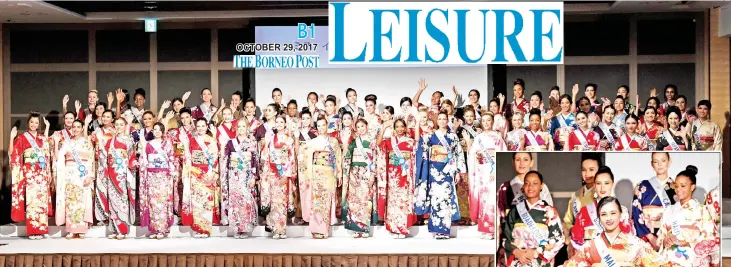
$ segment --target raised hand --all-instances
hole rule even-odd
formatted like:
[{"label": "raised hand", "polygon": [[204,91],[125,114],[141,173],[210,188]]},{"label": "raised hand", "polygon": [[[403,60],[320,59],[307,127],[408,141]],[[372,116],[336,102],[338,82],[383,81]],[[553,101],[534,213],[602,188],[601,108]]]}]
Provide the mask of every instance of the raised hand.
[{"label": "raised hand", "polygon": [[174,111],[170,111],[168,112],[167,112],[165,117],[163,118],[167,121],[171,120],[175,116],[175,112]]},{"label": "raised hand", "polygon": [[425,90],[428,86],[428,84],[427,84],[425,79],[421,78],[418,83],[419,85],[419,91],[421,91]]},{"label": "raised hand", "polygon": [[184,102],[188,99],[189,99],[191,92],[192,91],[188,91],[184,93],[181,99],[182,99],[183,103]]},{"label": "raised hand", "polygon": [[110,105],[114,100],[114,94],[111,92],[110,91],[107,95],[107,101]]},{"label": "raised hand", "polygon": [[499,93],[498,96],[498,98],[501,104],[503,104],[505,100],[505,96],[501,93]]},{"label": "raised hand", "polygon": [[209,125],[208,127],[212,134],[213,132],[214,136],[216,132],[216,127],[214,125],[210,124]]},{"label": "raised hand", "polygon": [[43,118],[42,116],[44,124],[47,129],[50,125],[50,124],[46,117],[44,116]]},{"label": "raised hand", "polygon": [[10,138],[11,140],[15,139],[15,138],[17,135],[17,128],[15,125],[11,130],[10,134]]},{"label": "raised hand", "polygon": [[611,101],[607,98],[605,97],[601,97],[602,103],[603,101],[603,106],[606,106],[611,105]]},{"label": "raised hand", "polygon": [[81,102],[78,100],[77,100],[73,103],[75,103],[75,110],[77,113],[77,115],[80,110],[81,110],[82,106]]},{"label": "raised hand", "polygon": [[169,100],[167,100],[162,103],[161,108],[160,110],[164,110],[169,108],[171,104],[171,101]]},{"label": "raised hand", "polygon": [[69,97],[68,95],[64,95],[63,100],[62,98],[62,103],[64,107],[66,107],[69,101]]},{"label": "raised hand", "polygon": [[221,98],[220,105],[221,107],[225,107],[226,103],[225,105],[225,98]]},{"label": "raised hand", "polygon": [[640,106],[640,102],[639,95],[636,95],[635,102],[636,109],[637,108],[641,107]]},{"label": "raised hand", "polygon": [[117,88],[116,91],[116,98],[119,103],[122,103],[124,101],[125,97],[125,95],[121,88]]},{"label": "raised hand", "polygon": [[458,90],[457,90],[456,86],[453,85],[452,90],[455,95],[457,95],[458,94]]},{"label": "raised hand", "polygon": [[656,97],[657,95],[657,90],[656,88],[652,88],[650,91],[650,97]]},{"label": "raised hand", "polygon": [[579,84],[574,84],[572,88],[572,95],[575,96],[578,94],[579,90]]},{"label": "raised hand", "polygon": [[85,125],[89,125],[90,124],[92,120],[92,116],[90,115],[89,115],[85,117]]}]

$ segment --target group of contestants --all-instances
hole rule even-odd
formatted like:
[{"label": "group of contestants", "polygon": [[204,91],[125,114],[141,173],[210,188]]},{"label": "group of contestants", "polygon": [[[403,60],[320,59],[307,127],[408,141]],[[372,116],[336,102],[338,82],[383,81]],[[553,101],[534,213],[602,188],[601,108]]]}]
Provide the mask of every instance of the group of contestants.
[{"label": "group of contestants", "polygon": [[[257,104],[251,99],[244,100],[240,92],[233,93],[228,104],[221,98],[221,108],[212,105],[212,92],[205,87],[200,93],[202,104],[188,108],[185,104],[191,93],[164,103],[157,115],[145,108],[145,90],[137,89],[131,97],[125,90],[117,89],[107,95],[107,103],[100,103],[97,90],[88,93],[88,109],[76,100],[75,111],[67,111],[68,95],[63,100],[63,128],[49,135],[49,122],[38,113],[31,113],[26,132],[20,134],[13,127],[9,152],[12,176],[12,220],[25,222],[30,239],[42,239],[48,236],[49,217],[54,217],[56,225],[65,225],[66,239],[83,238],[91,225],[107,225],[110,239],[125,239],[134,224],[147,228],[151,239],[164,239],[175,223],[192,227],[196,237],[209,238],[213,225],[225,225],[239,238],[249,237],[256,225],[264,224],[274,239],[285,239],[288,222],[299,225],[307,223],[313,239],[329,238],[331,225],[342,224],[357,238],[369,237],[373,225],[383,225],[396,238],[405,238],[413,224],[426,224],[437,239],[449,239],[452,224],[474,225],[485,239],[494,239],[495,225],[495,151],[506,150],[500,134],[492,129],[493,114],[481,114],[481,128],[472,127],[477,112],[467,108],[464,128],[453,119],[454,110],[414,105],[409,97],[401,100],[408,115],[396,115],[392,106],[376,113],[376,95],[365,96],[365,110],[357,106],[357,93],[353,88],[345,91],[348,104],[341,107],[338,98],[309,93],[304,109],[300,109],[296,101],[282,102],[282,90],[272,90],[272,103],[263,107],[263,116],[257,116]],[[416,100],[427,84],[423,80]]]},{"label": "group of contestants", "polygon": [[692,197],[696,185],[698,169],[690,165],[674,176],[667,172],[672,161],[667,152],[652,152],[651,164],[657,176],[642,181],[635,186],[631,208],[624,207],[613,195],[615,178],[610,167],[600,165],[600,159],[593,155],[584,155],[581,162],[582,174],[582,186],[572,197],[563,220],[554,206],[549,190],[540,172],[531,170],[533,159],[530,153],[520,152],[513,155],[514,168],[517,174],[512,180],[504,183],[498,191],[498,205],[501,234],[501,244],[498,254],[498,266],[553,266],[556,255],[566,246],[569,258],[562,266],[720,266],[720,212],[718,188],[711,190],[702,203]]}]

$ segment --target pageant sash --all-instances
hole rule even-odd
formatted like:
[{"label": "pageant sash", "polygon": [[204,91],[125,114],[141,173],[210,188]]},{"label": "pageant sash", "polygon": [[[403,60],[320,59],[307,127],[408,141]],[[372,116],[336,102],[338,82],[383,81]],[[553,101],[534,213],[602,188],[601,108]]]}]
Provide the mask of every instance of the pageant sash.
[{"label": "pageant sash", "polygon": [[[542,246],[543,244],[547,242],[546,238],[543,234],[538,227],[536,223],[530,215],[526,207],[523,203],[518,203],[520,204],[516,205],[519,215],[521,219],[531,231],[538,242],[538,246]],[[524,204],[528,204],[526,200]]]},{"label": "pageant sash", "polygon": [[597,213],[597,205],[592,203],[592,204],[585,206],[587,207],[587,211],[591,220],[596,227],[602,231],[604,231],[604,229],[600,222],[599,217]]},{"label": "pageant sash", "polygon": [[210,109],[209,107],[205,107],[202,103],[199,107],[201,110],[206,121],[210,121],[212,117],[213,114],[211,114]]},{"label": "pageant sash", "polygon": [[454,167],[453,157],[453,153],[450,148],[448,142],[445,137],[441,132],[437,130],[434,133],[437,137],[440,143],[448,152],[447,164],[444,168],[443,171],[446,173],[451,173]]},{"label": "pageant sash", "polygon": [[512,202],[513,205],[517,205],[519,203],[524,201],[525,199],[525,197],[521,190],[522,186],[522,184],[515,183],[514,185],[511,181],[511,188],[513,192],[514,198]]},{"label": "pageant sash", "polygon": [[[233,146],[234,150],[239,157],[241,163],[244,163],[246,159],[245,156],[241,150],[241,147],[237,137],[231,141],[231,142]],[[238,166],[239,168],[243,168],[243,166]]]},{"label": "pageant sash", "polygon": [[663,186],[661,186],[659,181],[656,176],[648,180],[648,181],[651,185],[660,199],[662,203],[663,207],[665,209],[671,205],[672,205],[671,201],[668,196]]},{"label": "pageant sash", "polygon": [[531,131],[526,131],[529,133],[526,135],[529,142],[531,146],[539,146],[538,142],[537,142],[535,134]]},{"label": "pageant sash", "polygon": [[396,135],[392,135],[391,138],[391,143],[392,149],[398,160],[397,164],[403,168],[404,170],[408,169],[408,165],[407,165],[402,152],[398,146],[399,143],[397,137],[394,136]]},{"label": "pageant sash", "polygon": [[631,150],[630,146],[631,142],[630,138],[628,134],[625,134],[624,136],[620,138],[620,141],[624,149],[624,151],[629,151]]},{"label": "pageant sash", "polygon": [[469,132],[469,133],[473,139],[476,138],[477,134],[475,130],[471,127],[473,126],[467,125],[464,129]]},{"label": "pageant sash", "polygon": [[281,161],[281,158],[276,156],[276,149],[275,144],[278,140],[278,137],[272,133],[272,140],[269,144],[269,151],[270,159],[274,164],[276,168],[276,170],[279,176],[283,175],[284,168],[283,170],[283,165]]},{"label": "pageant sash", "polygon": [[306,141],[310,141],[311,139],[311,137],[309,135],[309,127],[308,130],[304,131],[300,131],[300,133],[303,137],[305,140]]},{"label": "pageant sash", "polygon": [[563,114],[559,114],[559,117],[558,115],[557,119],[559,122],[561,128],[568,128],[568,126],[565,120],[565,116]]},{"label": "pageant sash", "polygon": [[142,111],[135,107],[131,107],[130,109],[133,115],[139,124],[140,123],[142,122],[143,111]]},{"label": "pageant sash", "polygon": [[663,134],[664,137],[670,146],[674,151],[680,151],[680,149],[678,145],[674,139],[674,137],[670,132],[670,130],[666,130]]},{"label": "pageant sash", "polygon": [[572,201],[572,210],[574,217],[574,218],[578,215],[579,211],[579,205],[580,205],[578,196],[575,196],[574,201]]},{"label": "pageant sash", "polygon": [[111,153],[114,159],[115,165],[117,165],[117,169],[123,169],[127,168],[127,165],[124,159],[119,154],[114,145],[116,142],[116,137],[113,137],[110,141],[110,147]]},{"label": "pageant sash", "polygon": [[74,144],[69,144],[71,147],[70,151],[74,160],[78,167],[77,167],[80,174],[80,177],[84,177],[88,171],[86,165],[84,165],[82,160],[81,160],[79,155],[75,148]]},{"label": "pageant sash", "polygon": [[71,140],[71,139],[68,133],[68,130],[64,129],[62,130],[61,130],[63,137],[66,142],[70,142]]},{"label": "pageant sash", "polygon": [[201,148],[201,149],[204,153],[207,159],[209,167],[208,172],[212,172],[214,165],[214,160],[201,136],[200,135],[193,138],[195,139],[195,140]]},{"label": "pageant sash", "polygon": [[583,131],[579,130],[581,129],[577,129],[573,131],[576,137],[579,141],[585,150],[591,150],[587,141],[584,135]]},{"label": "pageant sash", "polygon": [[601,258],[603,263],[608,267],[619,267],[618,263],[615,260],[612,256],[601,235],[598,237],[600,238],[594,239],[594,243],[597,249],[597,251]]},{"label": "pageant sash", "polygon": [[27,140],[31,145],[34,150],[34,151],[38,158],[38,161],[40,168],[45,168],[46,164],[47,164],[47,160],[44,154],[38,145],[36,139],[31,136],[27,131],[24,135]]},{"label": "pageant sash", "polygon": [[612,146],[614,146],[615,141],[616,141],[610,130],[604,122],[601,122],[599,125],[600,129],[601,129],[605,136],[609,141]]},{"label": "pageant sash", "polygon": [[[149,143],[155,150],[158,154],[162,156],[166,163],[169,162],[169,159],[167,155],[161,146],[162,143],[155,140],[151,140]],[[207,156],[209,155],[207,154],[206,154]],[[207,148],[206,149],[207,151]]]},{"label": "pageant sash", "polygon": [[358,140],[356,140],[356,146],[361,152],[364,158],[369,161],[368,166],[366,173],[366,176],[370,176],[373,170],[373,159],[370,157],[368,155],[365,148],[363,146],[362,142],[363,142],[361,137],[358,137]]}]

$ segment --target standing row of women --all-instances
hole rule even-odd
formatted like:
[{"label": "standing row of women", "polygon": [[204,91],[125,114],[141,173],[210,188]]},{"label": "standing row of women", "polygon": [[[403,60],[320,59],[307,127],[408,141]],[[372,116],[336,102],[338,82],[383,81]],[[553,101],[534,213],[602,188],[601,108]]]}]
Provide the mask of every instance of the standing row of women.
[{"label": "standing row of women", "polygon": [[[48,234],[48,216],[55,216],[57,225],[66,225],[67,238],[82,238],[92,224],[108,225],[111,239],[124,239],[136,221],[148,230],[152,239],[164,238],[178,217],[181,224],[191,226],[197,237],[209,237],[213,225],[228,225],[237,238],[247,237],[258,223],[258,217],[264,217],[266,228],[276,240],[287,238],[286,228],[290,217],[301,217],[308,225],[313,238],[328,238],[331,225],[342,222],[354,237],[370,237],[372,226],[382,222],[395,238],[406,238],[411,226],[421,220],[428,220],[428,229],[439,239],[449,239],[452,223],[468,215],[486,239],[494,236],[494,185],[495,152],[505,148],[491,129],[492,115],[482,115],[483,129],[469,128],[455,133],[448,113],[443,111],[429,125],[427,116],[394,117],[374,116],[375,96],[367,96],[367,112],[362,118],[347,111],[335,114],[336,98],[330,97],[320,103],[325,108],[321,111],[314,102],[307,108],[284,114],[278,102],[266,106],[262,119],[254,115],[255,106],[250,99],[245,102],[245,111],[239,113],[240,95],[232,95],[232,105],[218,109],[210,105],[210,89],[201,91],[202,104],[191,109],[183,107],[180,99],[172,100],[173,111],[156,117],[151,111],[144,111],[144,91],[135,91],[135,108],[125,104],[128,98],[121,89],[116,91],[117,109],[103,111],[96,116],[88,109],[82,122],[74,111],[64,113],[64,128],[50,136],[39,133],[41,116],[33,113],[28,120],[29,130],[20,137],[13,129],[10,153],[13,173],[13,220],[25,220],[31,239],[40,239]],[[459,183],[470,176],[469,186],[457,190]],[[409,127],[409,122],[433,127]],[[98,121],[98,127],[88,132],[94,121]]]},{"label": "standing row of women", "polygon": [[553,205],[542,175],[538,172],[529,170],[533,159],[529,153],[515,153],[514,164],[517,173],[516,178],[502,185],[498,193],[502,236],[498,263],[502,266],[554,266],[556,256],[566,245],[569,258],[563,266],[592,266],[599,263],[608,266],[719,266],[720,250],[718,188],[707,194],[705,205],[692,198],[692,194],[696,187],[697,167],[688,166],[673,178],[667,175],[667,168],[671,161],[668,153],[652,153],[652,165],[658,175],[636,185],[631,210],[621,205],[613,195],[615,178],[610,166],[600,166],[600,159],[586,156],[582,161],[583,188],[587,201],[581,196],[572,197],[562,223],[557,210]]}]

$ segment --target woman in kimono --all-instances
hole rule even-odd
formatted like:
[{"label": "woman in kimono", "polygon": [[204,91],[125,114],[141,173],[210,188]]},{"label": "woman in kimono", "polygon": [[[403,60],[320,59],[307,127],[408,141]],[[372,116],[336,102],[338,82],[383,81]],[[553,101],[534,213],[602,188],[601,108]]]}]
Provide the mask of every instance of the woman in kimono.
[{"label": "woman in kimono", "polygon": [[442,110],[437,117],[437,123],[438,129],[431,133],[422,135],[416,153],[416,195],[415,212],[419,215],[429,214],[428,225],[429,232],[435,233],[436,239],[449,239],[452,221],[459,220],[460,216],[455,188],[466,172],[465,159],[457,135],[448,131],[448,114]]},{"label": "woman in kimono", "polygon": [[563,148],[564,151],[594,151],[598,149],[599,141],[599,135],[593,131],[588,118],[587,114],[583,111],[578,111],[576,115],[576,129],[569,133],[569,136],[566,144]]},{"label": "woman in kimono", "polygon": [[679,108],[670,105],[666,112],[667,116],[668,128],[663,131],[658,137],[656,149],[658,151],[682,151],[689,150],[687,144],[689,144],[685,126],[680,126],[681,117],[682,115]]},{"label": "woman in kimono", "polygon": [[222,218],[227,218],[227,223],[230,229],[234,231],[236,239],[247,238],[253,231],[258,222],[258,214],[254,188],[258,177],[259,161],[259,149],[258,144],[254,138],[249,134],[249,126],[245,120],[239,120],[235,128],[236,136],[227,142],[224,147],[220,163],[222,167],[221,174],[221,182],[222,196],[226,201],[222,202]]},{"label": "woman in kimono", "polygon": [[542,118],[540,110],[536,109],[532,109],[530,112],[530,120],[529,127],[528,131],[525,131],[524,139],[525,141],[523,146],[525,151],[554,151],[555,147],[554,145],[554,141],[550,134],[541,130],[541,126]]},{"label": "woman in kimono", "polygon": [[[610,168],[602,165],[596,173],[594,180],[595,184],[594,190],[596,198],[592,197],[592,201],[588,204],[582,207],[576,216],[573,227],[570,230],[570,238],[572,246],[575,251],[580,251],[587,240],[593,240],[605,230],[600,220],[598,202],[606,197],[612,197],[614,188],[614,177]],[[633,227],[630,218],[629,212],[627,208],[620,205],[621,216],[617,221],[620,231],[624,234],[629,234],[634,235]]]},{"label": "woman in kimono", "polygon": [[615,143],[614,151],[641,151],[647,150],[648,146],[648,140],[642,136],[637,132],[638,128],[638,117],[632,114],[626,116],[624,127],[625,130],[623,134]]},{"label": "woman in kimono", "polygon": [[505,140],[507,147],[507,151],[523,151],[524,147],[527,130],[522,126],[523,122],[523,114],[518,112],[519,113],[513,113],[511,120],[512,130],[505,134]]},{"label": "woman in kimono", "polygon": [[[215,134],[217,143],[219,146],[219,157],[222,156],[225,146],[230,142],[228,141],[236,137],[236,131],[238,120],[235,120],[232,109],[228,106],[224,106],[221,110],[221,122],[216,129]],[[216,196],[220,196],[220,200],[216,198],[216,203],[215,208],[218,213],[220,206],[220,211],[218,220],[221,225],[228,225],[228,220],[227,216],[228,212],[228,205],[229,201],[227,192],[220,187],[225,184],[222,179],[217,186]],[[227,167],[222,161],[220,165],[221,170],[219,172],[221,175],[226,169]],[[223,179],[223,175],[218,177]],[[213,222],[217,221],[215,217]]]},{"label": "woman in kimono", "polygon": [[601,151],[612,151],[621,133],[621,129],[614,125],[613,121],[615,114],[615,110],[612,105],[608,105],[604,107],[602,115],[602,120],[594,128],[594,132],[599,136],[599,141],[597,149]]},{"label": "woman in kimono", "polygon": [[[595,202],[595,176],[599,168],[601,159],[599,155],[597,155],[586,153],[582,154],[581,166],[582,186],[577,191],[573,192],[569,200],[566,212],[563,218],[564,226],[567,232],[571,232],[576,222],[575,218],[579,215],[583,207]],[[570,246],[569,248],[569,256],[573,254]]]},{"label": "woman in kimono", "polygon": [[248,98],[244,103],[244,115],[241,119],[246,121],[248,126],[250,127],[249,132],[253,132],[259,125],[261,125],[260,119],[256,116],[256,111],[257,107],[254,100],[252,98]]},{"label": "woman in kimono", "polygon": [[[185,155],[190,145],[190,139],[191,133],[195,132],[195,126],[189,108],[184,107],[180,109],[179,113],[180,123],[181,121],[180,127],[172,129],[168,129],[167,134],[170,138],[173,145],[175,172],[178,174],[174,177],[178,178],[174,181],[173,201],[174,211],[177,216],[182,217],[183,212],[183,207],[182,202],[183,198],[184,187],[188,187],[191,185],[182,183],[182,178],[183,166],[185,162]],[[178,224],[183,224],[182,218],[181,219]]]},{"label": "woman in kimono", "polygon": [[663,126],[656,120],[657,114],[657,109],[653,107],[647,107],[645,110],[643,115],[644,121],[641,123],[638,131],[643,135],[649,140],[648,145],[648,150],[654,151],[657,144],[657,140],[659,136],[663,133]]},{"label": "woman in kimono", "polygon": [[[508,120],[502,115],[501,110],[502,103],[499,103],[505,100],[501,93],[500,97],[502,98],[500,100],[496,99],[492,99],[489,103],[489,112],[492,112],[494,114],[494,118],[493,129],[501,134],[501,136],[505,136],[508,131]],[[522,119],[522,114],[527,114],[527,112],[523,112],[519,110],[515,110],[512,112],[513,116],[518,113]],[[522,126],[517,128],[523,128]],[[512,129],[516,129],[515,127]]]},{"label": "woman in kimono", "polygon": [[495,236],[496,191],[495,182],[496,152],[501,151],[505,151],[506,147],[504,142],[499,132],[492,130],[493,121],[493,114],[488,112],[481,117],[482,132],[476,136],[467,155],[468,177],[470,177],[469,190],[469,209],[464,212],[469,211],[470,217],[478,226],[477,230],[481,233],[481,238],[493,240]]},{"label": "woman in kimono", "polygon": [[336,139],[338,138],[341,127],[341,116],[338,112],[337,114],[336,99],[333,95],[326,98],[324,105],[325,105],[325,110],[327,122],[327,134]]},{"label": "woman in kimono", "polygon": [[300,163],[305,166],[300,166],[300,173],[302,213],[303,219],[309,223],[309,229],[314,239],[323,239],[328,237],[330,233],[330,226],[337,223],[336,213],[336,189],[342,182],[342,173],[341,150],[338,140],[328,134],[329,121],[322,115],[317,121],[318,136],[309,141],[300,148]]},{"label": "woman in kimono", "polygon": [[[114,192],[109,192],[114,189],[108,170],[109,163],[114,161],[110,156],[107,143],[116,135],[116,130],[114,124],[115,121],[113,111],[107,110],[102,113],[101,119],[103,125],[90,136],[91,143],[96,147],[96,155],[97,161],[94,197],[94,215],[98,225],[103,225],[110,221],[110,193],[118,194]],[[118,233],[113,230],[109,238],[115,238]],[[133,152],[136,143],[131,139]],[[130,128],[123,128],[127,131],[124,135],[128,135]],[[127,232],[121,234],[123,239]],[[133,174],[136,175],[136,165]],[[132,186],[135,184],[133,176]],[[127,186],[125,179],[124,185]]]},{"label": "woman in kimono", "polygon": [[50,147],[47,136],[49,125],[44,117],[44,125],[46,129],[46,135],[39,132],[41,117],[39,113],[32,112],[28,119],[28,130],[21,137],[16,139],[17,131],[14,127],[10,137],[12,144],[10,151],[10,166],[12,178],[12,195],[11,218],[14,222],[26,221],[26,234],[33,240],[41,239],[47,236],[49,231],[48,224],[48,217],[53,215],[50,184],[52,182],[50,158]]},{"label": "woman in kimono", "polygon": [[692,194],[696,187],[696,175],[698,170],[695,166],[689,165],[675,177],[675,190],[678,201],[667,208],[663,214],[657,243],[662,244],[659,252],[669,261],[669,266],[697,266],[702,267],[711,266],[711,253],[717,253],[720,237],[715,232],[714,222],[709,213],[697,200],[693,199]]},{"label": "woman in kimono", "polygon": [[596,231],[597,236],[584,243],[570,259],[564,263],[563,267],[607,266],[622,266],[655,267],[666,266],[667,261],[662,257],[650,246],[645,242],[637,237],[624,231],[622,224],[622,219],[624,215],[623,207],[620,205],[619,200],[610,196],[601,198],[597,205],[598,220],[601,224],[602,231]]},{"label": "woman in kimono", "polygon": [[[613,124],[617,127],[624,130],[625,128],[625,121],[629,114],[625,111],[625,98],[620,95],[618,95],[615,99],[613,103],[613,106],[616,113],[613,119]],[[638,107],[634,110],[636,111],[639,107]],[[636,114],[632,114],[635,115],[636,117]]]},{"label": "woman in kimono", "polygon": [[560,217],[557,210],[540,197],[543,185],[543,176],[536,171],[530,171],[525,176],[525,182],[522,189],[525,193],[526,199],[517,203],[510,211],[506,217],[505,223],[502,227],[506,237],[503,243],[506,254],[506,265],[511,267],[524,266],[534,266],[549,267],[554,265],[554,258],[564,245],[564,236]]},{"label": "woman in kimono", "polygon": [[[95,163],[94,148],[90,140],[85,134],[86,130],[85,123],[79,120],[75,120],[72,125],[72,139],[65,141],[59,151],[59,156],[56,162],[58,176],[56,179],[56,215],[55,213],[56,224],[60,226],[66,224],[67,239],[80,238],[84,238],[85,234],[89,229],[90,224],[93,223],[93,184],[94,176],[93,167]],[[91,119],[91,115],[87,118]]]},{"label": "woman in kimono", "polygon": [[193,118],[197,120],[197,119],[204,118],[207,122],[211,122],[217,110],[217,107],[213,105],[211,101],[213,97],[212,92],[209,88],[203,88],[201,92],[201,97],[202,103],[199,105],[191,108]]},{"label": "woman in kimono", "polygon": [[174,181],[178,180],[172,141],[165,134],[165,128],[163,123],[158,122],[154,124],[152,132],[153,139],[149,141],[141,143],[140,156],[140,178],[139,201],[141,226],[148,229],[150,239],[163,239],[169,233],[174,221],[173,208],[173,189]]},{"label": "woman in kimono", "polygon": [[[468,105],[464,107],[464,111],[463,115],[464,123],[455,131],[460,141],[466,160],[468,157],[468,153],[473,143],[473,141],[482,130],[478,127],[479,123],[475,123],[475,117],[474,108]],[[470,195],[470,186],[469,177],[467,174],[456,187],[458,197],[459,209],[463,211],[470,211],[470,203],[469,199]],[[470,212],[461,212],[461,220],[459,221],[459,225],[472,225],[474,222],[470,220],[471,215]],[[468,163],[467,167],[470,174],[470,166]]]},{"label": "woman in kimono", "polygon": [[[308,166],[303,162],[304,156],[300,154],[305,144],[318,136],[317,130],[312,127],[313,123],[312,122],[311,114],[308,108],[303,108],[299,115],[300,115],[298,129],[294,131],[295,143],[295,149],[297,157],[297,162],[298,174],[303,172]],[[302,209],[302,197],[306,179],[301,179],[297,177],[293,194],[295,203],[296,211],[294,222],[297,225],[302,225],[306,222],[303,220]]]},{"label": "woman in kimono", "polygon": [[[63,120],[63,127],[60,131],[56,131],[50,136],[49,140],[51,157],[51,174],[55,181],[58,176],[58,170],[55,164],[59,157],[58,152],[65,141],[70,141],[72,136],[71,132],[73,123],[76,119],[76,113],[72,111],[64,113]],[[8,150],[12,152],[12,149]]]},{"label": "woman in kimono", "polygon": [[[391,106],[386,106],[382,111],[380,116],[382,122],[381,128],[382,128],[386,126],[385,122],[389,121],[393,122],[394,120],[394,115],[395,109]],[[393,133],[393,124],[392,127],[390,127],[383,132],[383,138],[387,139],[391,137]]]},{"label": "woman in kimono", "polygon": [[[720,237],[721,217],[721,208],[719,187],[716,187],[709,192],[706,196],[705,201],[705,207],[709,213],[713,221],[714,227],[714,235]],[[717,244],[714,252],[710,253],[710,260],[712,266],[719,266],[720,260],[720,239],[718,238],[715,240]],[[676,99],[676,105],[678,102]]]},{"label": "woman in kimono", "polygon": [[[575,122],[576,118],[575,114],[571,113],[572,103],[572,97],[567,94],[565,94],[560,97],[560,103],[561,111],[552,118],[551,119],[548,127],[550,136],[553,137],[553,142],[559,151],[561,150],[568,140],[569,134],[571,132],[576,128]],[[539,111],[538,116],[540,121],[541,115]]]},{"label": "woman in kimono", "polygon": [[[288,217],[294,217],[295,213],[293,197],[291,190],[293,181],[296,176],[296,170],[294,146],[294,139],[287,134],[286,127],[286,119],[284,115],[277,115],[274,120],[274,131],[265,135],[260,144],[261,154],[260,152],[261,206],[261,215],[266,216],[267,231],[272,231],[274,239],[287,239],[286,228]],[[267,108],[272,109],[272,104]]]},{"label": "woman in kimono", "polygon": [[632,219],[637,236],[649,243],[657,250],[663,245],[658,240],[659,230],[663,214],[670,206],[676,202],[675,182],[668,174],[668,170],[672,161],[667,152],[653,152],[651,155],[651,164],[657,176],[642,181],[635,187],[632,205]]},{"label": "woman in kimono", "polygon": [[195,120],[195,133],[187,133],[187,141],[182,174],[182,181],[184,186],[182,210],[181,218],[184,225],[189,226],[194,230],[196,238],[206,238],[210,236],[214,219],[216,215],[215,207],[216,187],[218,180],[218,152],[218,146],[215,139],[209,129],[208,123],[205,118],[200,118]]},{"label": "woman in kimono", "polygon": [[[114,121],[114,134],[107,143],[100,139],[99,143],[99,161],[104,162],[99,164],[100,170],[97,177],[97,191],[104,189],[106,190],[104,196],[108,206],[108,225],[111,233],[107,238],[114,239],[125,239],[135,220],[136,213],[135,202],[137,186],[136,178],[135,174],[138,166],[135,148],[135,144],[132,139],[128,134],[129,130],[125,119],[119,118]],[[103,117],[111,116],[111,112],[105,112]],[[97,210],[99,210],[100,203],[97,203]]]},{"label": "woman in kimono", "polygon": [[[409,233],[409,229],[416,221],[413,197],[414,187],[413,183],[414,175],[414,140],[406,134],[407,124],[403,119],[397,119],[392,125],[389,121],[385,123],[377,139],[379,150],[376,161],[378,190],[378,217],[385,221],[386,228],[396,239],[404,239]],[[394,134],[388,138],[384,138],[384,131],[393,128]]]},{"label": "woman in kimono", "polygon": [[[518,152],[513,154],[513,166],[516,174],[514,178],[509,181],[505,182],[499,187],[497,200],[498,202],[498,212],[500,217],[500,221],[504,224],[504,220],[512,206],[516,205],[525,199],[524,193],[522,189],[524,182],[525,175],[530,171],[533,166],[533,157],[532,153],[524,152]],[[540,193],[541,199],[546,201],[549,205],[553,205],[553,201],[548,187],[544,184],[541,192]]]},{"label": "woman in kimono", "polygon": [[[377,102],[377,98],[374,94],[370,94],[365,97],[365,101],[366,111],[364,117],[363,117],[370,126],[368,128],[368,136],[370,140],[375,140],[376,136],[380,130],[380,126],[382,121],[379,114],[378,115],[376,110]],[[357,122],[356,125],[357,128]]]},{"label": "woman in kimono", "polygon": [[723,143],[721,129],[718,125],[710,120],[711,102],[708,100],[700,100],[696,108],[698,115],[698,119],[694,121],[691,133],[693,140],[695,150],[702,151],[721,151]]},{"label": "woman in kimono", "polygon": [[[354,232],[353,236],[356,238],[366,238],[370,236],[370,226],[377,214],[377,209],[374,213],[374,208],[377,204],[374,197],[376,195],[375,180],[376,171],[375,166],[375,154],[377,147],[376,143],[370,137],[369,123],[364,119],[359,119],[356,123],[357,137],[349,144],[344,161],[344,176],[347,179],[343,181],[343,194],[344,200],[342,206],[342,215],[345,222],[345,228]],[[366,107],[367,113],[369,108],[367,103]]]}]

